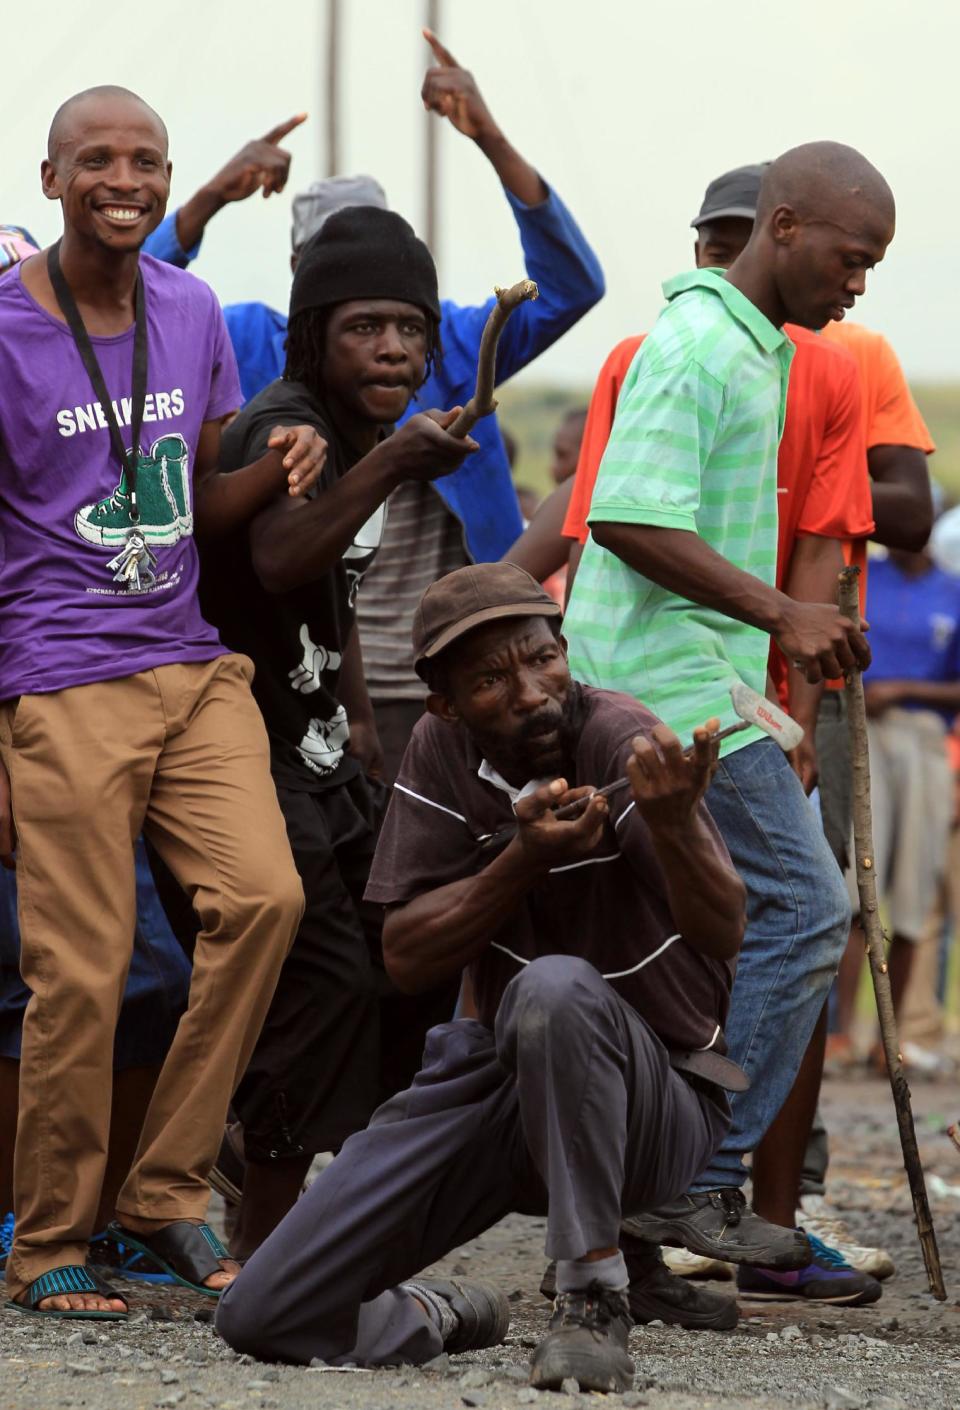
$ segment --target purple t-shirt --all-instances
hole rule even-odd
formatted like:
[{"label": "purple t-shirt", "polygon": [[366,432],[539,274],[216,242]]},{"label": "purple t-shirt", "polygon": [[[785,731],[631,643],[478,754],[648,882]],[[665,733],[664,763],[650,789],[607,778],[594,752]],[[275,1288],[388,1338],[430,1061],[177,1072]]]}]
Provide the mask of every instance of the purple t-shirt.
[{"label": "purple t-shirt", "polygon": [[[218,301],[209,287],[195,277],[144,255],[141,259],[148,316],[148,378],[136,477],[141,533],[156,562],[144,575],[140,592],[116,578],[131,529],[125,467],[117,464],[106,422],[68,327],[41,307],[24,288],[19,267],[0,283],[0,700],[127,676],[165,664],[207,661],[224,652],[216,632],[202,619],[197,598],[198,561],[193,537],[192,468],[202,424],[240,407],[241,395],[235,361]],[[121,336],[91,338],[129,452],[133,327]]]}]

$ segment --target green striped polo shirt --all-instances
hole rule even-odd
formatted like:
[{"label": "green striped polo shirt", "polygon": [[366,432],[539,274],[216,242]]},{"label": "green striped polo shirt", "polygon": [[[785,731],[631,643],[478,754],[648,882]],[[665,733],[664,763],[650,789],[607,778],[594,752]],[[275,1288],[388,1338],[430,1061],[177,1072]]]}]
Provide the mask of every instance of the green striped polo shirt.
[{"label": "green striped polo shirt", "polygon": [[[777,541],[777,460],[793,344],[717,270],[698,270],[664,284],[668,304],[641,347],[624,381],[610,438],[598,474],[588,521],[663,526],[695,533],[728,561],[772,586],[775,580]],[[723,726],[736,722],[728,688],[738,678],[762,694],[765,689],[769,639],[765,632],[677,595],[635,571],[590,538],[581,558],[564,626],[574,675],[588,684],[632,693],[688,743],[695,727],[715,715]],[[732,736],[721,748],[726,754],[762,736],[753,729]]]}]

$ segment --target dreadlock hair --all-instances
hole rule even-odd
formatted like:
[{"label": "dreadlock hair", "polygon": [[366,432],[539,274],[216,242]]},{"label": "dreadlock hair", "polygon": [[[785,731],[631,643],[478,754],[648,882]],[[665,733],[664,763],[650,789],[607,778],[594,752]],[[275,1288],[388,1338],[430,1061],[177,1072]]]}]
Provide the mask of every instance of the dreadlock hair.
[{"label": "dreadlock hair", "polygon": [[[330,315],[336,305],[327,305],[319,307],[304,309],[289,320],[285,346],[286,358],[283,380],[296,381],[322,392],[324,386],[323,369],[326,353],[327,331]],[[427,348],[423,382],[442,367],[443,355],[439,321],[427,310],[423,310],[427,326]]]}]

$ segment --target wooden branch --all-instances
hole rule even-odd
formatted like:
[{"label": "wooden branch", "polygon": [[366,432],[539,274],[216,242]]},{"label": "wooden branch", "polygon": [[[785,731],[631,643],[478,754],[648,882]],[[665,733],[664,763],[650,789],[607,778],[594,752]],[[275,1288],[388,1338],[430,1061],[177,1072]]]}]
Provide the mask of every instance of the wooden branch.
[{"label": "wooden branch", "polygon": [[448,434],[461,438],[465,437],[478,420],[494,412],[498,404],[494,395],[497,345],[504,326],[512,313],[522,302],[536,300],[540,294],[535,281],[526,279],[507,289],[495,288],[496,303],[489,316],[481,338],[475,391],[455,421],[448,429]]},{"label": "wooden branch", "polygon": [[[853,773],[853,814],[856,868],[861,917],[880,1024],[882,1040],[898,1125],[902,1152],[913,1203],[917,1229],[931,1293],[939,1300],[947,1299],[936,1238],[919,1153],[909,1091],[899,1047],[883,932],[879,916],[873,835],[867,726],[863,685],[860,671],[855,669],[847,675],[845,684]],[[844,616],[859,624],[858,567],[847,567],[839,574],[839,607]]]}]

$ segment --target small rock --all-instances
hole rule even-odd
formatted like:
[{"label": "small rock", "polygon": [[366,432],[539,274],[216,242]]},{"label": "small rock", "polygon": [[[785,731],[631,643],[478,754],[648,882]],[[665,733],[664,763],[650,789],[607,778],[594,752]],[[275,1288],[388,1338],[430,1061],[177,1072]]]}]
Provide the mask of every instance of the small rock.
[{"label": "small rock", "polygon": [[487,1405],[487,1396],[482,1390],[465,1391],[461,1398],[462,1404],[468,1407],[481,1407]]},{"label": "small rock", "polygon": [[422,1370],[446,1375],[451,1373],[452,1367],[449,1355],[446,1353],[442,1353],[423,1364]]},{"label": "small rock", "polygon": [[538,1344],[538,1338],[530,1335],[522,1335],[519,1339],[519,1344],[525,1348],[535,1348]]},{"label": "small rock", "polygon": [[661,1319],[654,1319],[645,1324],[650,1328],[663,1328],[665,1324]]},{"label": "small rock", "polygon": [[789,1325],[781,1330],[780,1336],[783,1341],[795,1341],[803,1339],[803,1333],[799,1326],[795,1325]]},{"label": "small rock", "polygon": [[263,1379],[255,1379],[246,1383],[246,1389],[249,1391],[265,1391],[269,1389],[269,1383]]},{"label": "small rock", "polygon": [[513,1289],[508,1295],[508,1301],[515,1302],[522,1300],[525,1295],[524,1289]]},{"label": "small rock", "polygon": [[179,1380],[178,1374],[171,1370],[165,1369],[160,1372],[161,1384],[168,1385],[178,1384]]},{"label": "small rock", "polygon": [[277,1367],[269,1366],[263,1369],[260,1374],[261,1380],[267,1382],[278,1382],[280,1379],[280,1372]]},{"label": "small rock", "polygon": [[538,1391],[528,1385],[517,1393],[517,1401],[522,1404],[533,1404],[538,1398]]},{"label": "small rock", "polygon": [[176,1391],[154,1402],[159,1410],[172,1410],[185,1399],[185,1393],[181,1391]]},{"label": "small rock", "polygon": [[480,1366],[469,1370],[461,1376],[458,1383],[461,1388],[467,1390],[479,1388],[488,1385],[492,1379],[491,1373]]},{"label": "small rock", "polygon": [[[86,1327],[81,1330],[81,1337],[84,1344],[91,1345],[96,1345],[98,1341],[98,1336],[94,1328]],[[109,1340],[107,1337],[103,1339]]]},{"label": "small rock", "polygon": [[66,1344],[69,1347],[73,1347],[81,1345],[84,1340],[80,1331],[76,1331],[67,1337]]},{"label": "small rock", "polygon": [[315,1357],[310,1359],[309,1366],[312,1368],[325,1368],[328,1364],[323,1358]]},{"label": "small rock", "polygon": [[99,1374],[100,1367],[94,1362],[89,1361],[85,1362],[67,1362],[65,1369],[73,1375],[94,1375]]},{"label": "small rock", "polygon": [[141,1311],[128,1318],[127,1326],[138,1326],[146,1324],[149,1320],[148,1316],[146,1312]]},{"label": "small rock", "polygon": [[881,1330],[892,1332],[898,1330],[900,1325],[899,1320],[895,1315],[881,1324]]},{"label": "small rock", "polygon": [[203,1307],[193,1312],[193,1319],[197,1322],[207,1324],[212,1323],[215,1315],[214,1310],[208,1307]]},{"label": "small rock", "polygon": [[499,1375],[506,1379],[527,1383],[528,1377],[528,1370],[519,1366],[509,1364],[501,1367],[499,1371]]},{"label": "small rock", "polygon": [[579,1381],[572,1377],[567,1377],[562,1380],[561,1385],[561,1392],[572,1395],[579,1395],[580,1389]]}]

